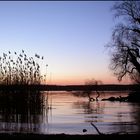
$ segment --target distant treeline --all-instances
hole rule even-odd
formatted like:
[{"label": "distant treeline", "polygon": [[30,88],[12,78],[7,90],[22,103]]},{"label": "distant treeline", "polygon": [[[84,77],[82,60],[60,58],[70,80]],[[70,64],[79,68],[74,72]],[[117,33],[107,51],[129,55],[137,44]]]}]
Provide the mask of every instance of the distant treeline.
[{"label": "distant treeline", "polygon": [[87,91],[85,90],[90,91],[88,90],[95,91],[140,91],[140,85],[115,85],[111,84],[109,85],[0,85],[0,90],[31,90],[48,91]]}]

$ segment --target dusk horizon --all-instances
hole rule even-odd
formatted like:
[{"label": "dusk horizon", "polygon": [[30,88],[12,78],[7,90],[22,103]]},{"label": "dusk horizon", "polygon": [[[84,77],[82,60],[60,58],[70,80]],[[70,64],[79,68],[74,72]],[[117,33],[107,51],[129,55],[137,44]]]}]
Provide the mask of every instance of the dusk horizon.
[{"label": "dusk horizon", "polygon": [[8,51],[15,52],[21,52],[22,48],[26,52],[28,56],[32,56],[36,53],[44,57],[44,63],[48,64],[47,71],[47,76],[46,83],[49,84],[67,85],[74,84],[85,84],[86,81],[91,79],[100,80],[105,84],[129,84],[130,82],[129,78],[124,78],[120,83],[109,68],[110,61],[109,50],[105,46],[109,41],[111,37],[111,33],[114,25],[116,23],[113,18],[113,13],[110,12],[113,5],[116,1],[99,2],[101,1],[72,1],[54,2],[48,1],[36,2],[32,1],[28,2],[22,1],[6,2],[2,1],[0,4],[0,15],[1,19],[0,28],[1,32],[0,35],[0,44],[1,48],[0,53],[0,57],[4,53],[8,53]]}]

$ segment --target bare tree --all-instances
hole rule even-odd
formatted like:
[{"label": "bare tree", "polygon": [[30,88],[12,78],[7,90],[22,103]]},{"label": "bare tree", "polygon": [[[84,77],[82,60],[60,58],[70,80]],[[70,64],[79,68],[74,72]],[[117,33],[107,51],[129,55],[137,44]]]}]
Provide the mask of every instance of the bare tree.
[{"label": "bare tree", "polygon": [[119,1],[121,2],[116,2],[112,8],[113,11],[115,11],[115,18],[119,17],[120,19],[121,17],[121,22],[115,26],[114,31],[113,29],[111,41],[107,44],[107,47],[111,48],[111,60],[110,69],[114,71],[114,73],[117,77],[120,82],[124,76],[129,76],[131,80],[135,81],[136,83],[140,83],[140,1]]},{"label": "bare tree", "polygon": [[[87,81],[86,80],[85,85],[92,86],[97,86],[104,83],[101,82],[103,81],[92,79]],[[87,93],[89,100],[90,101],[94,101],[95,99],[92,97],[91,96],[92,91],[89,87],[89,89],[85,91]],[[97,96],[96,97],[96,101],[98,101],[98,99],[100,95],[99,91],[96,90]]]}]

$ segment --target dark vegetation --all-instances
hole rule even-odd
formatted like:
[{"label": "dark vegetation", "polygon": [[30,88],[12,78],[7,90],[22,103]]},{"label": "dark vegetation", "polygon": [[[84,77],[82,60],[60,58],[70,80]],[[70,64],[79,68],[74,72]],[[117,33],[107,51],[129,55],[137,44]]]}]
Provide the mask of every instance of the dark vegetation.
[{"label": "dark vegetation", "polygon": [[33,85],[31,84],[37,85],[41,84],[42,81],[45,81],[46,77],[46,74],[42,75],[41,74],[41,67],[39,63],[39,61],[43,61],[44,57],[37,54],[35,54],[35,58],[33,57],[28,57],[25,53],[23,49],[22,52],[18,54],[17,52],[12,53],[10,50],[8,53],[3,53],[3,54],[0,58],[0,85]]},{"label": "dark vegetation", "polygon": [[97,140],[103,140],[107,139],[108,140],[117,139],[121,140],[122,138],[122,140],[129,139],[138,139],[139,136],[140,138],[140,135],[138,134],[114,134],[108,135],[110,134],[106,135],[74,135],[58,134],[49,135],[37,134],[23,134],[15,133],[11,134],[1,133],[0,135],[0,139],[16,139],[14,140],[18,139],[23,140],[28,139],[32,140],[31,139],[37,140],[56,139],[56,140],[61,139],[61,140],[65,139],[69,140],[73,139],[88,140],[86,139],[91,140],[89,139],[94,140],[92,139]]},{"label": "dark vegetation", "polygon": [[[43,113],[44,108],[44,103],[48,102],[46,101],[42,98],[42,93],[39,89],[34,87],[41,85],[43,81],[44,83],[46,79],[46,74],[42,75],[41,72],[41,68],[40,61],[42,64],[42,62],[44,58],[42,55],[42,57],[37,54],[36,53],[34,57],[29,57],[26,55],[24,50],[22,50],[22,52],[18,54],[17,52],[13,52],[13,54],[10,50],[8,53],[3,53],[3,54],[0,58],[0,114],[1,118],[0,118],[2,122],[10,122],[10,124],[8,125],[3,126],[6,130],[13,129],[12,123],[16,123],[18,122],[20,124],[24,123],[28,124],[27,127],[28,131],[32,131],[33,132],[38,131],[36,132],[40,131],[35,129],[33,124],[40,121],[39,115]],[[17,127],[21,132],[25,131],[23,130],[25,129],[18,126]],[[45,107],[47,107],[46,103]],[[38,125],[38,129],[40,129],[39,127]]]},{"label": "dark vegetation", "polygon": [[[3,91],[1,92],[0,93],[0,112],[1,120],[2,122],[25,123],[36,123],[38,120],[39,119],[37,115],[42,114],[43,110],[44,103],[42,98],[42,94],[41,93],[36,91],[37,92],[27,91],[29,92],[21,91],[10,91],[8,93]],[[31,129],[32,129],[30,125],[29,127]],[[6,128],[9,129],[11,129],[10,128]],[[31,118],[32,115],[32,120]],[[10,125],[8,126],[10,127]]]},{"label": "dark vegetation", "polygon": [[130,92],[128,96],[126,97],[120,97],[122,96],[117,97],[113,97],[113,96],[106,99],[102,99],[102,101],[114,101],[127,102],[136,102],[140,103],[140,93],[138,92]]},{"label": "dark vegetation", "polygon": [[97,80],[93,79],[87,81],[86,80],[85,85],[91,86],[95,86],[96,90],[95,91],[97,95],[95,98],[95,100],[92,96],[91,98],[92,91],[91,87],[84,91],[83,93],[84,95],[84,93],[88,95],[89,101],[95,101],[96,100],[97,102],[100,95],[100,93],[97,89],[97,86],[103,83],[102,82],[102,81]]},{"label": "dark vegetation", "polygon": [[[76,92],[72,93],[76,96],[79,96],[88,97],[88,98],[90,102],[94,101],[98,101],[99,95],[100,97],[100,92],[98,90],[98,85],[102,84],[102,82],[98,80],[93,79],[89,80],[86,81],[84,86],[81,86],[81,88],[83,88],[84,89],[78,92]],[[93,92],[93,90],[96,94],[95,98],[92,97]],[[79,88],[80,89],[80,85]]]},{"label": "dark vegetation", "polygon": [[[41,85],[46,79],[46,74],[42,75],[41,72],[41,68],[40,61],[42,64],[42,62],[44,58],[42,55],[42,57],[37,54],[36,53],[34,57],[29,57],[26,55],[24,50],[22,50],[22,52],[18,54],[17,52],[13,52],[13,54],[10,50],[8,53],[3,53],[3,54],[0,58],[0,114],[1,118],[0,118],[2,122],[7,122],[11,123],[8,125],[4,125],[3,123],[3,126],[6,130],[13,129],[12,123],[16,123],[18,122],[20,124],[24,123],[28,125],[27,126],[28,131],[32,131],[33,132],[37,131],[38,132],[40,130],[35,130],[34,125],[31,124],[35,124],[40,121],[39,115],[43,113],[44,107],[44,103],[48,102],[46,101],[42,98],[42,92],[38,89],[34,87]],[[24,133],[24,129],[17,125],[17,129]],[[41,129],[39,127],[39,125],[37,129]],[[46,103],[45,107],[47,107]]]},{"label": "dark vegetation", "polygon": [[114,12],[115,10],[115,18],[120,18],[121,20],[121,22],[116,25],[112,33],[112,38],[110,42],[110,43],[106,46],[110,48],[111,59],[111,63],[110,67],[111,69],[117,77],[120,82],[124,76],[129,76],[133,83],[140,83],[140,1],[120,1],[115,3],[112,9]]},{"label": "dark vegetation", "polygon": [[[116,2],[112,8],[113,11],[115,11],[115,18],[121,18],[121,22],[116,25],[112,33],[112,37],[110,43],[106,46],[110,48],[111,57],[111,61],[110,68],[118,79],[120,81],[122,80],[124,76],[129,76],[133,83],[140,85],[140,1],[119,1],[121,2]],[[123,101],[140,102],[140,94],[137,90],[137,92],[128,95],[128,97],[119,97],[115,98],[114,96],[104,100],[117,101]]]},{"label": "dark vegetation", "polygon": [[82,91],[82,95],[84,91],[85,94],[83,95],[87,96],[86,91],[96,91],[94,92],[99,91],[140,91],[140,86],[136,84],[134,85],[118,85],[114,84],[114,85],[109,84],[105,85],[107,84],[99,85],[42,85],[44,84],[38,85],[22,85],[16,84],[18,85],[0,85],[0,90],[16,90],[14,89],[21,90],[25,89],[27,90],[31,90],[48,91],[69,91],[67,92],[76,91]]}]

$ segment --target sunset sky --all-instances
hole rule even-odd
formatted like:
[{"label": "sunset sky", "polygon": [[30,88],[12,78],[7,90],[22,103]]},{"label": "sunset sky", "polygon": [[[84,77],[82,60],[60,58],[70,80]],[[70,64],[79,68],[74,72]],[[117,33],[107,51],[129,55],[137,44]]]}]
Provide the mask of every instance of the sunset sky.
[{"label": "sunset sky", "polygon": [[[113,28],[117,22],[113,17],[113,13],[111,10],[112,5],[116,2],[112,1],[63,1],[41,1],[43,2],[36,1],[32,1],[28,2],[22,1],[19,2],[13,1],[12,2],[8,1],[7,2],[1,1],[0,4],[0,56],[3,52],[14,51],[20,52],[23,49],[28,56],[32,56],[36,53],[44,57],[44,64],[48,64],[47,75],[47,84],[83,84],[86,80],[94,78],[98,80],[102,80],[103,84],[113,84],[118,83],[117,79],[109,69],[110,58],[109,54],[109,50],[106,49],[105,46],[110,40]],[[125,79],[122,83],[127,83],[129,79]]]}]

